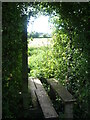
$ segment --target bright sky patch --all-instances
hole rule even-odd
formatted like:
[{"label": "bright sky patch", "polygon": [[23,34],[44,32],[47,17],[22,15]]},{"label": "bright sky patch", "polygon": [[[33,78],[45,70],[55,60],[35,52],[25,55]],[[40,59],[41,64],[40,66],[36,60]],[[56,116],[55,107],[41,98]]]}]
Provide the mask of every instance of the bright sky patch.
[{"label": "bright sky patch", "polygon": [[51,27],[52,24],[49,22],[49,16],[45,16],[41,15],[41,16],[35,19],[36,18],[31,17],[29,22],[27,31],[29,32],[29,33],[33,31],[41,33],[47,33],[51,34],[52,31],[50,27]]}]

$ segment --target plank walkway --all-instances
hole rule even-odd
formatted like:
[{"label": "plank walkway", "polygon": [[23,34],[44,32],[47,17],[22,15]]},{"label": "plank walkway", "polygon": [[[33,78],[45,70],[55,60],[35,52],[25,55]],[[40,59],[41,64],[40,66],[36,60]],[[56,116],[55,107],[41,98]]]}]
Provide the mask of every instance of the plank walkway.
[{"label": "plank walkway", "polygon": [[58,120],[58,115],[55,110],[51,101],[42,84],[40,80],[36,78],[29,78],[29,90],[31,90],[31,93],[34,106],[38,105],[37,104],[37,100],[38,100],[40,107],[43,113],[44,119],[47,120]]}]

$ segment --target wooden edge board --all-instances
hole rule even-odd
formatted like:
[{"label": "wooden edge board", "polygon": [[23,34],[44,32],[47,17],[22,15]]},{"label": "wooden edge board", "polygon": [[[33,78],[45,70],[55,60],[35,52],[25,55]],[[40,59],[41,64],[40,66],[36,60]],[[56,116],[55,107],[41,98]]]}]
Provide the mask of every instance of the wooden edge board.
[{"label": "wooden edge board", "polygon": [[36,85],[37,88],[36,93],[39,103],[44,115],[44,118],[47,119],[58,120],[58,115],[55,110],[51,101],[48,95],[43,87],[43,86],[40,80],[38,79],[34,79],[34,81]]},{"label": "wooden edge board", "polygon": [[37,97],[40,104],[40,106],[43,112],[45,120],[46,119],[53,119],[51,120],[56,119],[57,120],[58,118],[58,116],[53,106],[51,101],[48,96],[45,92],[46,91],[42,91],[38,89],[36,92]]},{"label": "wooden edge board", "polygon": [[58,94],[63,101],[63,102],[67,103],[68,102],[72,102],[76,101],[71,94],[72,93],[68,93],[70,92],[62,85],[56,80],[52,78],[51,79],[47,79],[47,83],[50,84],[51,88]]},{"label": "wooden edge board", "polygon": [[[31,114],[29,114],[30,118],[38,118],[39,117],[40,119],[42,115],[43,116],[40,108],[30,108],[28,112]],[[37,119],[35,119],[35,120],[36,120]]]},{"label": "wooden edge board", "polygon": [[37,108],[38,106],[37,97],[35,92],[36,90],[36,88],[34,84],[34,80],[33,79],[35,78],[28,78],[28,91],[31,96],[32,100],[32,102],[33,106]]}]

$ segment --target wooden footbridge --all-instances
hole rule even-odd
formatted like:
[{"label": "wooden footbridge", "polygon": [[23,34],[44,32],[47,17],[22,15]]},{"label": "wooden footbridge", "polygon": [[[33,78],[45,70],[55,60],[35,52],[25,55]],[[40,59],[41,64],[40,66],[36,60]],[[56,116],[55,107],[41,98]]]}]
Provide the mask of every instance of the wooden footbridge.
[{"label": "wooden footbridge", "polygon": [[42,82],[37,78],[29,78],[28,81],[28,91],[30,95],[32,100],[33,108],[30,109],[31,113],[32,113],[29,117],[33,118],[34,119],[38,119],[36,118],[43,120],[43,119],[46,120],[59,120],[59,116],[54,107],[51,99],[50,98],[51,95],[55,99],[57,94],[61,99],[64,106],[64,115],[63,113],[64,118],[72,120],[70,119],[73,119],[73,104],[75,101],[75,99],[73,97],[68,91],[61,83],[56,80],[52,78],[53,79],[46,79],[47,84],[50,85],[50,93],[51,93],[50,97],[47,93],[44,87],[43,86]]}]

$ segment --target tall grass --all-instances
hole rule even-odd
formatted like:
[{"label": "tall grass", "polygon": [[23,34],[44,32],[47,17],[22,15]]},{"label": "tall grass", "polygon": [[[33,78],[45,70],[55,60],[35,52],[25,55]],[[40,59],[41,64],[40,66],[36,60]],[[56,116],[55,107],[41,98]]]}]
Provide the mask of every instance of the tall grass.
[{"label": "tall grass", "polygon": [[43,46],[41,47],[30,47],[28,50],[28,65],[30,69],[30,71],[29,76],[36,77],[40,77],[41,75],[42,73],[43,75],[42,70],[44,68],[42,68],[44,60],[44,56],[46,56],[47,52],[45,51],[47,51],[51,48]]}]

